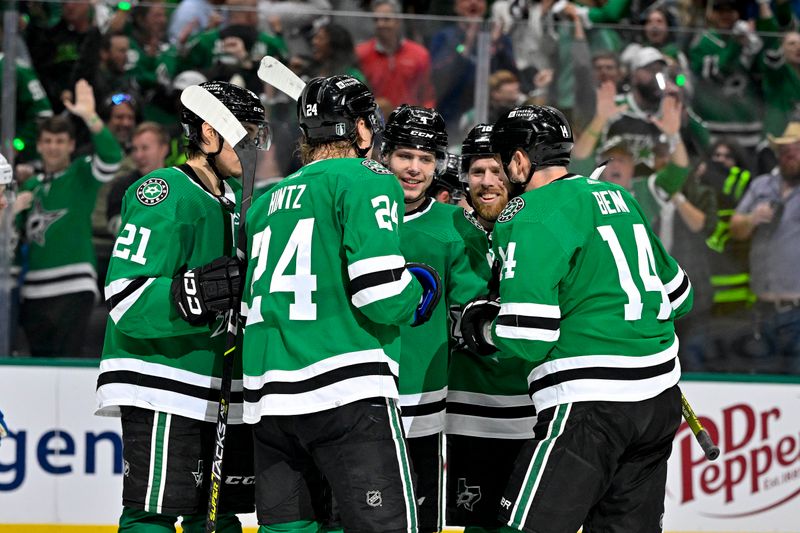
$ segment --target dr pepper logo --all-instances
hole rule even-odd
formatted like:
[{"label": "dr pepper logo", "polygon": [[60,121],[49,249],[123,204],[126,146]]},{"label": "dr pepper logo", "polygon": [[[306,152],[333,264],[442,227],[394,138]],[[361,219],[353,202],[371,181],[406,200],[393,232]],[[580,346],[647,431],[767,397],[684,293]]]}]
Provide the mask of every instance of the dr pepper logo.
[{"label": "dr pepper logo", "polygon": [[680,428],[670,462],[677,462],[679,483],[673,484],[670,496],[681,505],[698,504],[698,514],[715,518],[739,518],[756,515],[786,505],[797,506],[800,494],[800,437],[797,414],[778,406],[760,410],[746,403],[736,403],[723,408],[717,418],[700,417],[701,422],[721,449],[721,456],[714,462],[706,461],[685,421]]}]

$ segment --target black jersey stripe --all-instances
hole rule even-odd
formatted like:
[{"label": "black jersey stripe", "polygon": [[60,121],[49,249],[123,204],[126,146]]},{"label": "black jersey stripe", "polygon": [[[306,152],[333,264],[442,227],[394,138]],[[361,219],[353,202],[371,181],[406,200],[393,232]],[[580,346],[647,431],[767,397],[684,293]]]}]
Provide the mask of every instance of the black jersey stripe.
[{"label": "black jersey stripe", "polygon": [[415,405],[401,406],[401,413],[403,417],[410,417],[430,415],[444,411],[447,405],[445,398],[434,402]]},{"label": "black jersey stripe", "polygon": [[627,381],[643,380],[668,374],[675,368],[676,359],[675,358],[654,366],[630,368],[610,367],[593,367],[559,371],[544,376],[530,383],[529,392],[531,396],[546,388],[558,385],[565,382],[583,379],[593,379]]},{"label": "black jersey stripe", "polygon": [[315,391],[322,388],[348,379],[369,376],[392,376],[397,385],[397,377],[392,374],[389,364],[384,362],[370,362],[350,365],[334,369],[305,380],[293,382],[285,382],[273,381],[265,383],[260,389],[251,389],[245,388],[244,395],[245,401],[249,403],[257,403],[265,396],[272,394],[298,394]]},{"label": "black jersey stripe", "polygon": [[351,280],[350,284],[351,294],[356,294],[362,290],[377,286],[394,282],[400,280],[406,267],[401,267],[395,269],[379,271],[361,275]]},{"label": "black jersey stripe", "polygon": [[464,415],[495,419],[510,419],[527,418],[536,416],[536,410],[533,405],[525,406],[487,406],[448,401],[447,404],[447,413],[450,414]]},{"label": "black jersey stripe", "polygon": [[690,282],[689,277],[684,273],[683,280],[679,286],[667,295],[670,301],[670,302],[674,302],[681,296],[685,293],[689,286]]},{"label": "black jersey stripe", "polygon": [[542,329],[555,331],[559,329],[560,325],[560,318],[536,317],[521,315],[500,314],[495,321],[497,325],[528,328],[535,329]]},{"label": "black jersey stripe", "polygon": [[[146,388],[163,390],[207,401],[218,402],[220,398],[220,390],[191,384],[159,376],[124,370],[101,372],[98,381],[97,388],[110,384],[128,384]],[[241,403],[243,399],[243,393],[239,391],[231,391],[231,403]]]},{"label": "black jersey stripe", "polygon": [[121,291],[108,298],[106,302],[107,308],[110,313],[116,306],[146,283],[149,278],[145,277],[140,277],[134,279]]}]

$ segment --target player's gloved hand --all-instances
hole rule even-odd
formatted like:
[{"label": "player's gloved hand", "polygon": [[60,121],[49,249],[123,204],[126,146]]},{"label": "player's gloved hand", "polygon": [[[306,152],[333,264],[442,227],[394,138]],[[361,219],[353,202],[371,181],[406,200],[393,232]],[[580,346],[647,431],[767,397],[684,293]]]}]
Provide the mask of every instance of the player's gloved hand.
[{"label": "player's gloved hand", "polygon": [[420,263],[408,263],[404,266],[417,278],[423,289],[423,294],[415,312],[412,327],[416,327],[428,321],[432,314],[441,297],[441,281],[439,276],[435,269],[427,265]]},{"label": "player's gloved hand", "polygon": [[172,299],[182,319],[195,326],[207,324],[215,319],[218,314],[224,313],[233,308],[241,294],[241,280],[243,272],[242,264],[238,259],[229,257],[221,257],[203,266],[183,271],[173,278],[171,286]]},{"label": "player's gloved hand", "polygon": [[485,295],[471,300],[463,306],[461,318],[461,335],[466,346],[469,351],[478,355],[487,356],[494,354],[497,350],[493,343],[491,335],[491,324],[497,316],[500,310],[499,298],[492,298]]}]

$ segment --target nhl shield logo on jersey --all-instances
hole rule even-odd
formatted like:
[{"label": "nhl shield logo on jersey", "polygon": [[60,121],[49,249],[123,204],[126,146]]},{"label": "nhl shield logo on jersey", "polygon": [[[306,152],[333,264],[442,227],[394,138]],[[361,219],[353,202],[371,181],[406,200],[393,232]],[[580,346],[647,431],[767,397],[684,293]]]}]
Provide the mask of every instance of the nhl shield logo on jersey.
[{"label": "nhl shield logo on jersey", "polygon": [[392,175],[393,173],[383,165],[377,161],[370,159],[364,159],[361,164],[373,172],[379,174]]},{"label": "nhl shield logo on jersey", "polygon": [[143,204],[147,206],[157,205],[167,197],[169,190],[167,182],[160,178],[150,178],[145,181],[137,188],[136,195],[138,200]]},{"label": "nhl shield logo on jersey", "polygon": [[503,210],[497,218],[497,222],[507,222],[511,220],[525,205],[525,201],[520,197],[516,197],[511,199]]},{"label": "nhl shield logo on jersey", "polygon": [[375,490],[371,491],[366,491],[366,502],[369,506],[373,507],[377,507],[382,506],[382,495],[380,490]]}]

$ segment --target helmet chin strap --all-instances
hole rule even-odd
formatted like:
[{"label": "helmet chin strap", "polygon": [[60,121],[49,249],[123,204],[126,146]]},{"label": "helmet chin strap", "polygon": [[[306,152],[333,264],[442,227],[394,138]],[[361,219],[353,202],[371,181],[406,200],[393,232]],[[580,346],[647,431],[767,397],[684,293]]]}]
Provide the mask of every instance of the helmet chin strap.
[{"label": "helmet chin strap", "polygon": [[224,144],[224,142],[218,134],[217,135],[218,139],[220,142],[217,150],[213,152],[204,153],[207,161],[212,170],[220,181],[226,180],[229,176],[222,174],[218,168],[216,162],[216,157],[220,154]]}]

